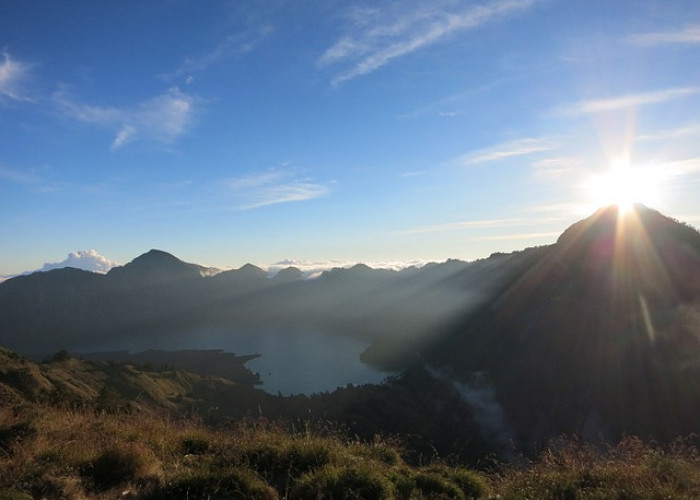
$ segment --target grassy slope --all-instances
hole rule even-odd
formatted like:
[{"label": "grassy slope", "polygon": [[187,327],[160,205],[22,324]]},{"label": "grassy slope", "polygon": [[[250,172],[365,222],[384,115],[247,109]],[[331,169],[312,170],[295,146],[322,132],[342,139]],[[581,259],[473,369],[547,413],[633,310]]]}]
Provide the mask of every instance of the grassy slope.
[{"label": "grassy slope", "polygon": [[378,438],[371,442],[360,442],[338,432],[303,429],[293,432],[261,420],[237,422],[213,431],[192,420],[173,419],[154,415],[97,412],[89,409],[73,410],[41,405],[27,405],[21,409],[0,409],[0,498],[45,498],[50,499],[119,498],[166,499],[245,498],[266,499],[289,498],[437,499],[493,498],[514,499],[694,499],[700,497],[700,456],[687,440],[667,449],[654,448],[632,438],[605,452],[570,443],[544,453],[537,461],[501,467],[479,473],[437,460],[422,466],[409,466],[403,461],[400,441]]},{"label": "grassy slope", "polygon": [[487,472],[471,472],[457,463],[435,460],[412,466],[405,461],[401,438],[361,441],[328,425],[276,425],[261,419],[232,421],[215,429],[203,425],[199,419],[175,417],[172,410],[195,400],[191,391],[197,384],[227,384],[220,379],[206,379],[181,372],[151,373],[123,365],[70,360],[37,365],[0,350],[0,499],[59,498],[80,500],[85,498],[196,499],[252,498],[257,499],[440,499],[484,498],[562,500],[575,499],[700,499],[700,459],[696,442],[680,441],[664,449],[630,439],[604,452],[584,445],[563,442],[543,453],[538,460],[490,467]]}]

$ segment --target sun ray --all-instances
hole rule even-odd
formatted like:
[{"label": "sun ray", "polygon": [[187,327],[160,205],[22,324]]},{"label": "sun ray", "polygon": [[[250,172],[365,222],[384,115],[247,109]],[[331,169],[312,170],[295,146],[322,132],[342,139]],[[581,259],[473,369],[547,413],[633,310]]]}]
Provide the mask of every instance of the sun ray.
[{"label": "sun ray", "polygon": [[616,205],[623,216],[631,212],[635,204],[639,203],[649,206],[655,206],[660,203],[661,189],[664,179],[661,169],[653,165],[632,166],[627,159],[611,162],[610,168],[605,172],[590,177],[587,184],[592,202],[598,207],[612,205]]}]

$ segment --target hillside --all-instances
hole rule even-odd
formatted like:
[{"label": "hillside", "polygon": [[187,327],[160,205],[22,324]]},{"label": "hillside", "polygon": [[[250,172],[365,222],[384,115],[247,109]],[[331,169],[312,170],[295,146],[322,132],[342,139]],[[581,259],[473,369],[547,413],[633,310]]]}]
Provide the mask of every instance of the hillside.
[{"label": "hillside", "polygon": [[614,207],[604,209],[569,228],[535,265],[497,294],[481,310],[469,315],[424,352],[427,360],[445,376],[467,387],[487,388],[495,394],[507,422],[522,445],[535,447],[560,433],[575,433],[587,439],[613,441],[628,433],[668,440],[680,434],[698,432],[700,397],[700,235],[696,230],[639,205],[633,213],[621,218]]},{"label": "hillside", "polygon": [[128,498],[143,499],[298,499],[319,498],[396,500],[455,499],[545,500],[615,498],[692,500],[700,494],[700,464],[696,442],[678,439],[671,447],[649,446],[632,437],[605,451],[572,442],[560,442],[532,462],[521,460],[511,465],[482,460],[480,471],[471,470],[454,457],[438,456],[434,449],[417,457],[411,449],[411,435],[359,437],[339,423],[308,418],[275,423],[260,416],[206,426],[201,423],[212,407],[189,418],[176,417],[172,410],[197,401],[198,384],[219,390],[233,386],[224,380],[204,379],[182,372],[149,373],[129,365],[75,360],[62,353],[53,361],[37,365],[5,350],[0,351],[0,499],[25,500],[35,498],[75,500]]},{"label": "hillside", "polygon": [[209,407],[213,402],[209,395],[235,392],[239,390],[247,390],[247,386],[237,384],[229,379],[203,376],[175,369],[157,371],[142,369],[130,364],[77,359],[64,352],[56,353],[50,362],[34,363],[4,348],[0,348],[0,396],[4,406],[10,407],[25,404],[49,404],[69,408],[83,408],[88,407],[107,410],[149,411],[178,414],[197,408]]}]

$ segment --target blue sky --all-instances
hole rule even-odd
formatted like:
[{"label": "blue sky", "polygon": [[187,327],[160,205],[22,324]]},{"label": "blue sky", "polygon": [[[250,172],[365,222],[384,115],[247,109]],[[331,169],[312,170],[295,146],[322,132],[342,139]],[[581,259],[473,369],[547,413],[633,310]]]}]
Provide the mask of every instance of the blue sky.
[{"label": "blue sky", "polygon": [[[0,9],[0,277],[31,270],[73,254],[124,263],[153,247],[167,250],[185,260],[218,267],[238,267],[248,261],[263,267],[280,261],[398,263],[452,258],[471,259],[553,242],[562,230],[620,194],[620,181],[635,197],[667,214],[697,226],[700,219],[700,4],[695,0],[499,0],[413,2],[241,1],[126,1],[120,2],[3,0]],[[611,186],[610,170],[624,168],[625,175]]]}]

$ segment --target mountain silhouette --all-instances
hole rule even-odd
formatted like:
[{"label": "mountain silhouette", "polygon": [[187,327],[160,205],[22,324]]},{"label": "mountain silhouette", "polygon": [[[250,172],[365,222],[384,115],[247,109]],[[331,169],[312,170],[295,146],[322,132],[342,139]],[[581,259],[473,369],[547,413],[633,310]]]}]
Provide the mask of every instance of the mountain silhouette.
[{"label": "mountain silhouette", "polygon": [[113,268],[106,274],[110,280],[135,287],[162,285],[180,281],[195,280],[206,274],[207,268],[194,264],[186,263],[169,253],[160,250],[152,249],[123,266]]},{"label": "mountain silhouette", "polygon": [[533,265],[487,301],[486,305],[456,324],[451,331],[425,350],[425,358],[453,379],[462,383],[489,384],[522,443],[532,446],[560,433],[576,433],[588,439],[613,439],[629,433],[665,439],[699,430],[697,417],[700,406],[700,272],[700,234],[692,228],[638,204],[631,213],[622,215],[615,206],[601,209],[592,216],[571,226]]}]

